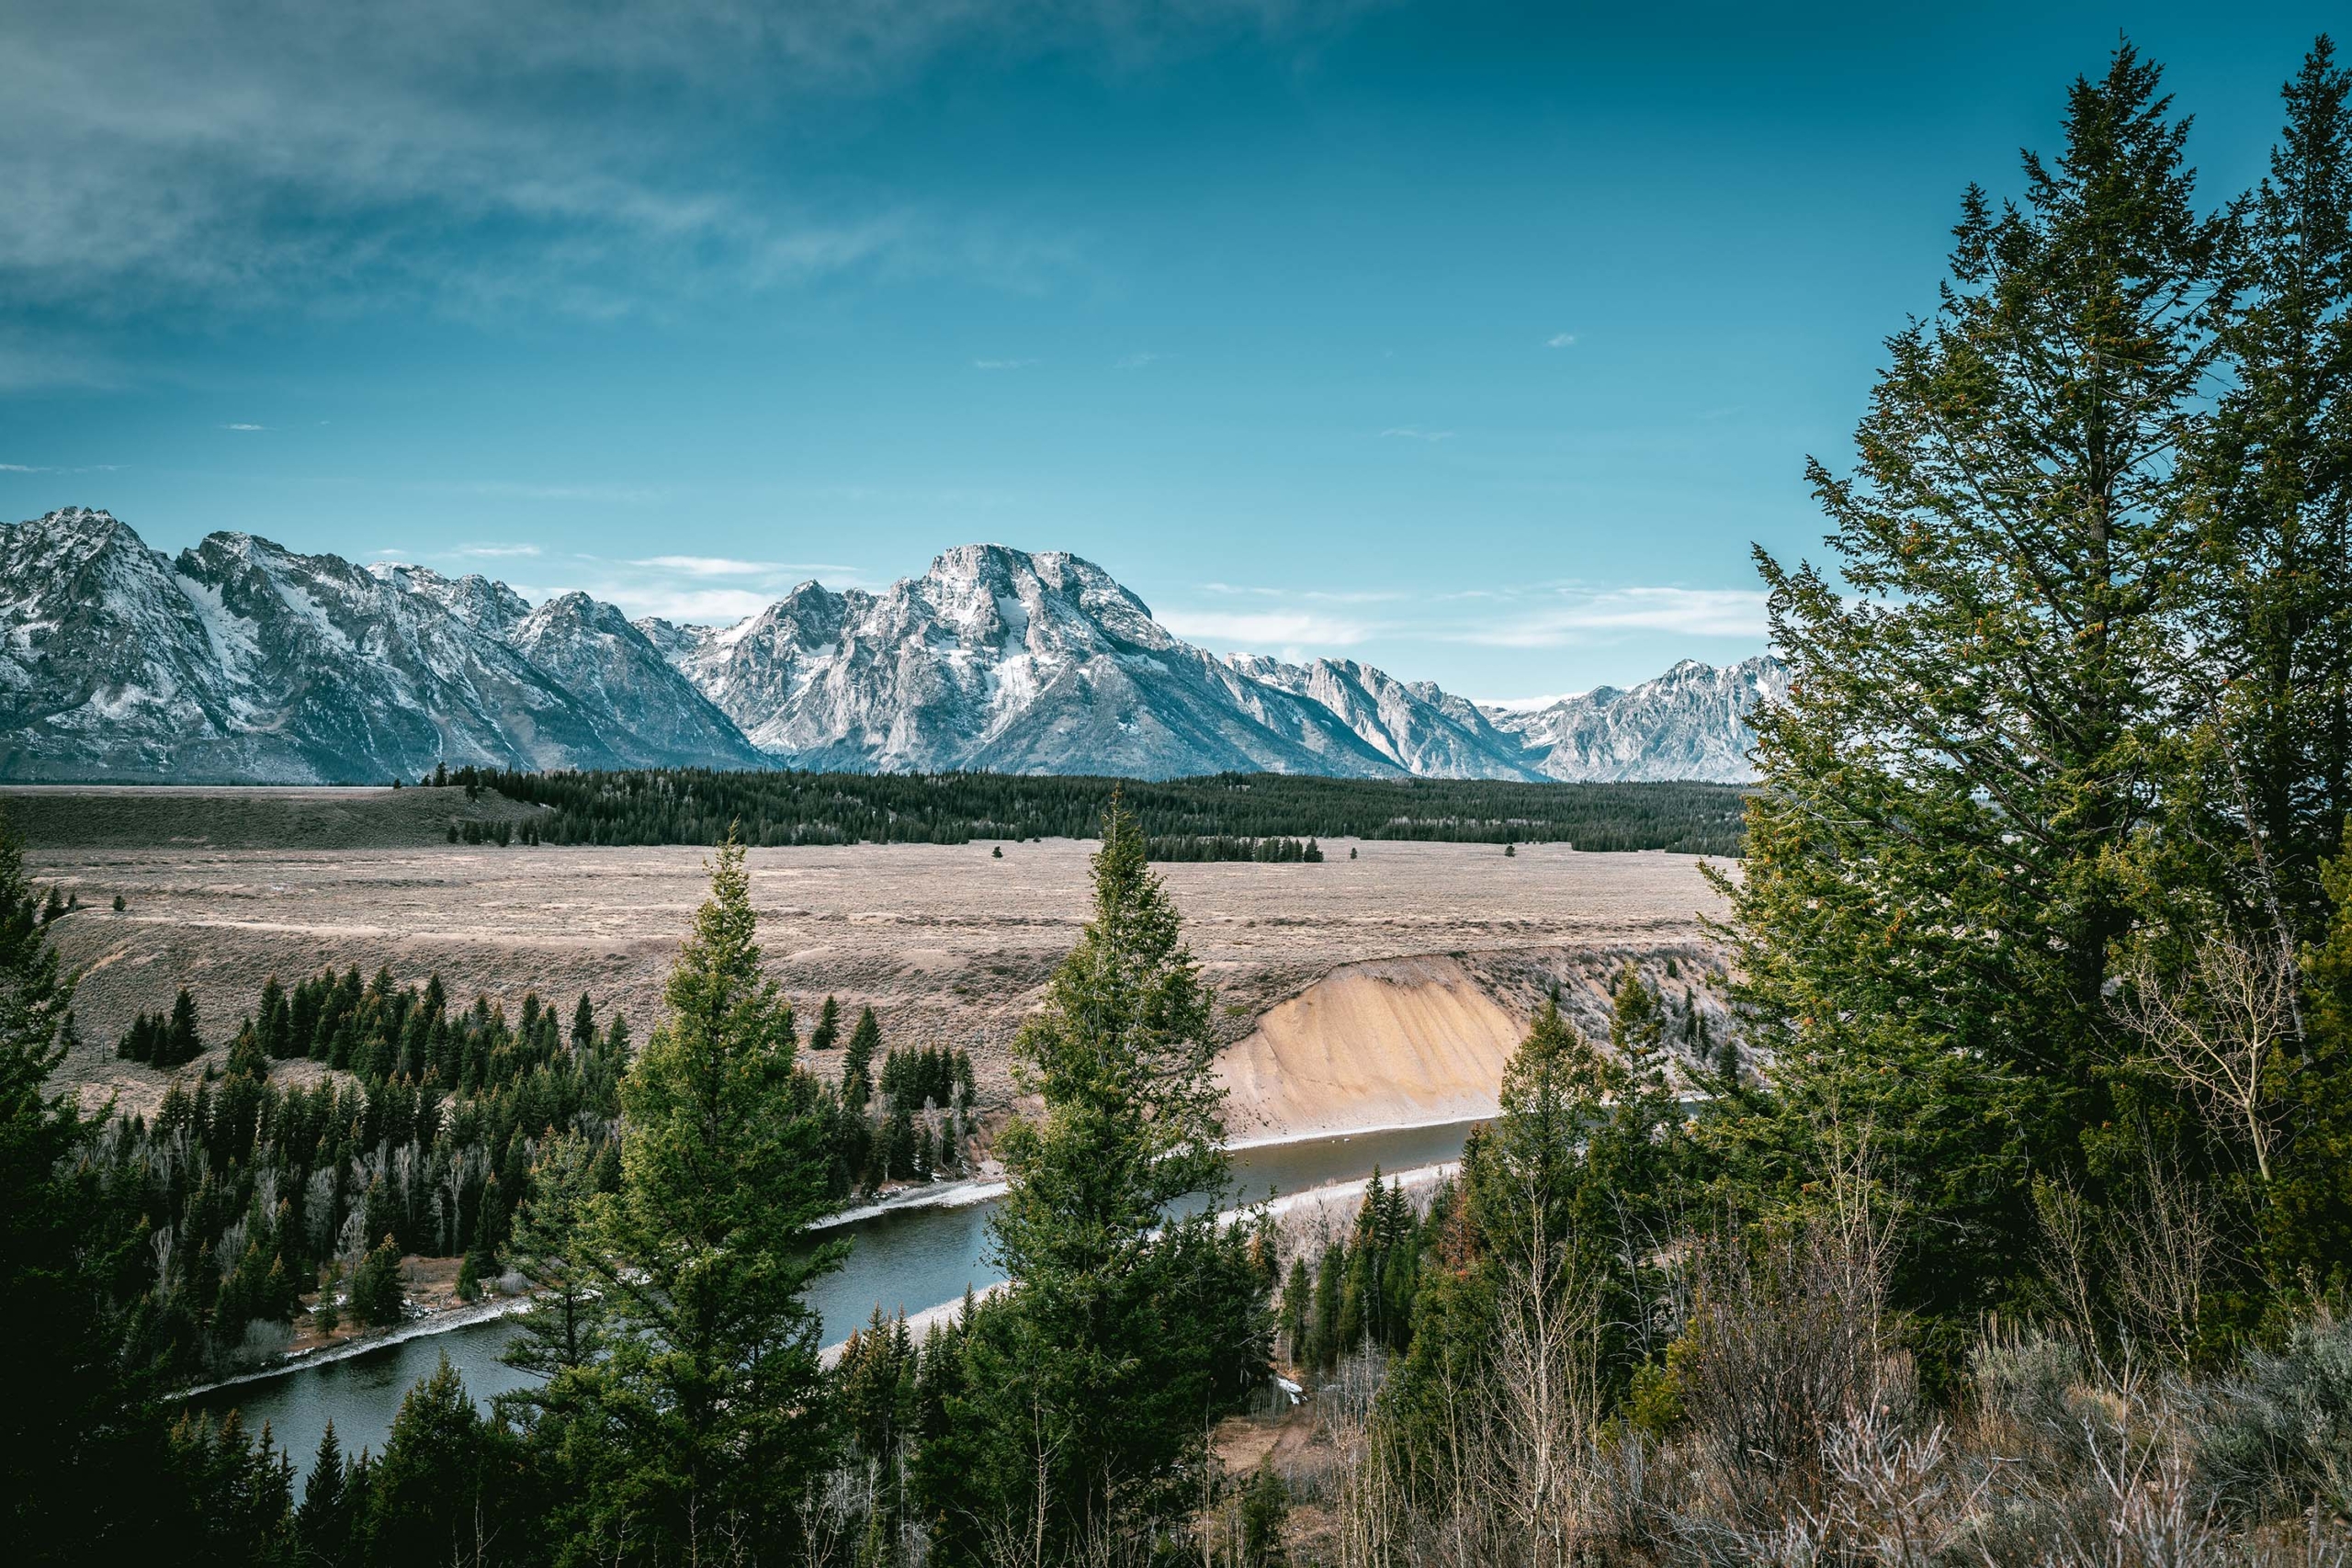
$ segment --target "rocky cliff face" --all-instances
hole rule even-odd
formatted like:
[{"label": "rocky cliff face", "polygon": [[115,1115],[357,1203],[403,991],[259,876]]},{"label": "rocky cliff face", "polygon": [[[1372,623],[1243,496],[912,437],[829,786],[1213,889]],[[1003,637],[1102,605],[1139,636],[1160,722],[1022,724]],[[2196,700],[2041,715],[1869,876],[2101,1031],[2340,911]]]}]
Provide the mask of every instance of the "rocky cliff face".
[{"label": "rocky cliff face", "polygon": [[724,629],[639,620],[576,592],[534,606],[490,579],[300,555],[249,535],[219,533],[171,560],[105,512],[71,509],[0,530],[0,778],[318,781],[413,777],[439,762],[533,768],[665,765],[1079,773],[1163,777],[1235,770],[1362,776],[1737,780],[1747,777],[1745,713],[1786,681],[1770,659],[1719,670],[1690,662],[1630,691],[1600,690],[1533,714],[1503,713],[1347,660],[1293,664],[1250,654],[1219,659],[1170,634],[1142,601],[1093,564],[1066,553],[964,546],[879,594],[808,583],[761,613]]}]

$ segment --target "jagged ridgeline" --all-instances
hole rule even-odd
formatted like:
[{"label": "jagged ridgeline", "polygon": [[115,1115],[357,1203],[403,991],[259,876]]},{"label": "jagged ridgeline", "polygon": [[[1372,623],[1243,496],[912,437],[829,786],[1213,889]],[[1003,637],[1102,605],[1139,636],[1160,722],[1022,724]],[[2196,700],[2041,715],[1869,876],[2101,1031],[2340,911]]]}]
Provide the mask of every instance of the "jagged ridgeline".
[{"label": "jagged ridgeline", "polygon": [[660,770],[483,773],[481,781],[511,798],[550,808],[537,836],[549,844],[712,844],[736,824],[745,843],[764,846],[888,842],[957,844],[978,840],[1092,836],[1115,792],[1122,796],[1162,860],[1306,860],[1306,840],[1344,838],[1491,843],[1564,842],[1592,852],[1666,851],[1730,856],[1739,854],[1745,791],[1736,785],[1697,784],[1531,784],[1475,780],[1366,780],[1261,773],[1146,782],[1102,777],[961,773],[892,774]]}]

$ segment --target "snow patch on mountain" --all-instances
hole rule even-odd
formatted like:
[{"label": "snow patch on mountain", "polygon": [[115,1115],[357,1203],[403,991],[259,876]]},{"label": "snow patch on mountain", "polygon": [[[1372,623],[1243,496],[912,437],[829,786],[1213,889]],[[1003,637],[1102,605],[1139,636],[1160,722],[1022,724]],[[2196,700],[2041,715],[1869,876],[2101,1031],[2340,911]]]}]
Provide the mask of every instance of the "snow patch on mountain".
[{"label": "snow patch on mountain", "polygon": [[975,544],[943,552],[925,572],[876,592],[807,582],[759,613],[723,628],[638,619],[580,592],[559,594],[536,607],[493,579],[294,552],[247,534],[220,533],[169,558],[105,512],[73,507],[0,530],[0,777],[311,782],[415,776],[440,763],[537,768],[672,765],[1102,773],[1155,778],[1228,771],[1509,779],[1746,779],[1753,705],[1785,690],[1785,671],[1769,659],[1716,670],[1691,661],[1625,692],[1605,688],[1526,713],[1488,707],[1347,659],[1295,663],[1248,653],[1220,659],[1173,636],[1137,596],[1081,557]]}]

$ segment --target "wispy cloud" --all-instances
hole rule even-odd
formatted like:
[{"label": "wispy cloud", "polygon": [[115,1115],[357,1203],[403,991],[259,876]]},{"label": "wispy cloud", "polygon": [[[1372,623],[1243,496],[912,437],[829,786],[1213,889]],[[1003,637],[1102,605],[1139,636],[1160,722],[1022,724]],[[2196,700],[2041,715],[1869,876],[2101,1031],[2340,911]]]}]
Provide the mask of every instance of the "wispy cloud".
[{"label": "wispy cloud", "polygon": [[755,577],[774,579],[790,575],[797,581],[821,575],[855,578],[857,568],[839,564],[763,562],[725,558],[680,555],[665,555],[628,562],[634,566],[662,570],[694,577]]},{"label": "wispy cloud", "polygon": [[1340,591],[1308,590],[1232,584],[1213,581],[1200,585],[1202,591],[1223,595],[1246,596],[1256,598],[1340,604],[1365,604],[1393,602],[1408,596],[1401,591],[1390,590]]},{"label": "wispy cloud", "polygon": [[221,425],[221,429],[233,432],[260,432],[268,428],[261,424],[253,423],[232,423]]},{"label": "wispy cloud", "polygon": [[542,554],[541,547],[532,543],[485,543],[464,546],[449,553],[455,556],[471,558],[537,558]]},{"label": "wispy cloud", "polygon": [[1556,350],[1574,346],[1578,340],[1575,333],[1560,333],[1551,336],[1544,341],[1544,347]]},{"label": "wispy cloud", "polygon": [[1631,633],[1666,633],[1690,637],[1764,638],[1768,594],[1758,590],[1701,589],[1664,586],[1637,586],[1601,591],[1576,588],[1555,589],[1521,608],[1494,613],[1476,625],[1448,633],[1450,639],[1483,646],[1533,649],[1569,646]]},{"label": "wispy cloud", "polygon": [[1015,358],[977,359],[972,362],[974,368],[984,371],[995,371],[1016,370],[1035,366],[1039,361],[1034,357]]},{"label": "wispy cloud", "polygon": [[1209,610],[1164,611],[1158,618],[1180,637],[1197,639],[1229,649],[1246,649],[1351,647],[1368,641],[1379,628],[1371,622],[1306,609],[1238,613]]},{"label": "wispy cloud", "polygon": [[10,113],[0,123],[0,164],[10,171],[10,221],[0,229],[0,274],[13,300],[107,317],[197,301],[256,311],[334,297],[422,299],[476,313],[524,305],[598,318],[715,292],[740,293],[839,276],[945,271],[1020,288],[1070,265],[1067,236],[1026,231],[999,215],[804,188],[798,169],[744,156],[745,128],[893,85],[952,48],[1151,53],[1253,28],[1273,39],[1319,28],[1346,0],[1226,0],[1179,24],[1147,23],[1124,6],[972,6],[967,0],[894,0],[887,6],[745,7],[737,0],[684,0],[580,26],[572,0],[510,0],[495,6],[411,0],[322,10],[290,0],[83,0],[73,6],[0,6],[0,56],[12,62]]},{"label": "wispy cloud", "polygon": [[1114,362],[1114,367],[1123,370],[1130,370],[1145,368],[1161,360],[1165,356],[1156,352],[1137,352],[1123,355]]},{"label": "wispy cloud", "polygon": [[631,617],[655,615],[674,622],[729,625],[760,613],[802,583],[816,578],[833,589],[871,586],[862,570],[847,565],[765,561],[712,556],[673,554],[638,558],[610,558],[582,555],[548,558],[530,570],[537,586],[514,585],[519,592],[535,600],[555,592],[576,590],[617,605]]},{"label": "wispy cloud", "polygon": [[1475,699],[1477,705],[1510,712],[1536,712],[1582,694],[1582,693],[1562,693],[1534,696],[1492,699]]},{"label": "wispy cloud", "polygon": [[1380,432],[1382,438],[1399,438],[1431,443],[1442,442],[1454,438],[1455,433],[1450,430],[1430,430],[1418,427],[1392,427]]}]

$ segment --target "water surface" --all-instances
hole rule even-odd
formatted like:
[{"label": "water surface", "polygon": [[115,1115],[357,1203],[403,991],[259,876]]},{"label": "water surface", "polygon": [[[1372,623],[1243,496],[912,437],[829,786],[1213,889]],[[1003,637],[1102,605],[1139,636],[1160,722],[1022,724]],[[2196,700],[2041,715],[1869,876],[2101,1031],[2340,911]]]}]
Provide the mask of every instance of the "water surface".
[{"label": "water surface", "polygon": [[[379,1450],[408,1389],[434,1371],[445,1355],[485,1411],[493,1397],[533,1381],[498,1359],[517,1326],[510,1320],[492,1320],[403,1341],[343,1359],[305,1366],[198,1396],[190,1404],[215,1413],[241,1407],[249,1430],[266,1425],[306,1473],[325,1425],[332,1420],[346,1455],[363,1447]],[[866,1323],[874,1312],[915,1314],[1001,1280],[986,1235],[994,1200],[956,1207],[907,1208],[873,1216],[840,1229],[854,1242],[848,1264],[813,1287],[809,1299],[822,1318],[824,1343],[835,1344]],[[1395,1172],[1457,1158],[1472,1122],[1345,1135],[1235,1151],[1232,1168],[1238,1201],[1363,1178],[1375,1167]]]}]

